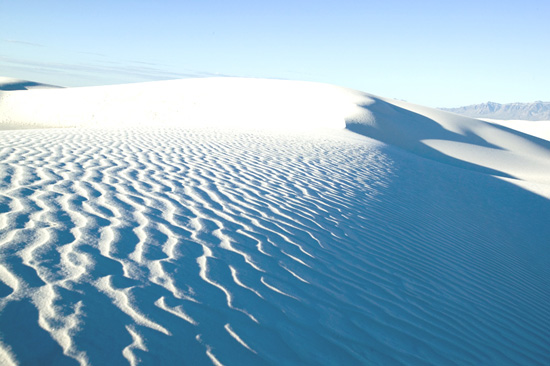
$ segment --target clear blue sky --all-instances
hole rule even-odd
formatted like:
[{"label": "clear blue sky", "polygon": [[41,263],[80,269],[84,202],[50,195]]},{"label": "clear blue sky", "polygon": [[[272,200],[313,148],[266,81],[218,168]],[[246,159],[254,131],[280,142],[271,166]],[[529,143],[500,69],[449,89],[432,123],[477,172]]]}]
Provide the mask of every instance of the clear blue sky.
[{"label": "clear blue sky", "polygon": [[96,0],[92,1],[0,0],[0,75],[67,86],[85,86],[204,76],[232,76],[278,78],[326,82],[429,106],[455,106],[491,101],[500,102],[550,100],[550,0],[500,1],[408,1],[400,0],[366,1],[281,0],[277,1],[228,1]]}]

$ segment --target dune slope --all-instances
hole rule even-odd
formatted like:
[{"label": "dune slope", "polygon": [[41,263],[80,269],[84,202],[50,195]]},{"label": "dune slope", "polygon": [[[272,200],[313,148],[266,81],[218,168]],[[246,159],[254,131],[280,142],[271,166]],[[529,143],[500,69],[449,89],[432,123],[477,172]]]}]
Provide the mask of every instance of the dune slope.
[{"label": "dune slope", "polygon": [[[550,153],[544,140],[489,124],[336,87],[277,81],[211,79],[196,81],[152,83],[130,86],[7,92],[0,95],[3,124],[15,127],[62,125],[80,127],[0,131],[0,364],[89,365],[125,364],[254,365],[389,365],[546,365],[550,360],[550,253],[548,249],[550,200],[499,178],[510,176],[544,186],[549,178],[542,155]],[[489,158],[465,160],[471,147],[492,149]],[[511,156],[527,160],[531,165],[506,166]],[[160,90],[170,90],[161,109]],[[26,99],[36,110],[19,108]],[[322,129],[315,123],[323,116]]]},{"label": "dune slope", "polygon": [[14,78],[4,77],[0,77],[0,91],[8,91],[23,90],[40,89],[44,89],[61,88],[61,87],[53,85],[24,80]]},{"label": "dune slope", "polygon": [[102,128],[123,127],[238,128],[308,130],[321,128],[338,129],[346,128],[377,140],[397,146],[424,157],[463,168],[503,177],[550,185],[548,172],[550,168],[550,142],[506,127],[441,111],[326,84],[278,80],[227,78],[206,78],[98,87],[0,92],[0,129],[55,127],[87,127]]}]

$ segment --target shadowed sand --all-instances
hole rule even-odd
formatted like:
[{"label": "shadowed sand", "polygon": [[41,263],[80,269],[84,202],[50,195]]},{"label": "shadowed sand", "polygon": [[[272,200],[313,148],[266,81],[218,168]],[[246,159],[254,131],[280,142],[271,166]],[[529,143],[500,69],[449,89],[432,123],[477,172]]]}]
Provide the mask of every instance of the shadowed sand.
[{"label": "shadowed sand", "polygon": [[[510,183],[514,180],[544,188],[548,181],[548,142],[509,129],[335,87],[309,83],[224,79],[208,79],[110,87],[6,92],[0,95],[0,109],[5,126],[18,127],[62,125],[80,128],[0,131],[0,364],[100,365],[113,364],[315,365],[324,364],[543,365],[549,363],[550,315],[550,255],[548,251],[550,200]],[[469,149],[490,149],[491,155],[471,154]],[[161,109],[162,98],[154,96],[161,90],[170,90]],[[20,108],[25,100],[38,109]],[[228,93],[238,85],[240,93]]]},{"label": "shadowed sand", "polygon": [[529,182],[544,195],[550,198],[550,191],[539,184],[550,185],[550,141],[498,125],[404,102],[383,98],[352,90],[325,84],[278,80],[227,78],[206,78],[96,87],[0,92],[0,125],[2,129],[49,127],[83,127],[106,128],[143,127],[216,128],[314,130],[319,128],[338,129],[346,128],[375,139],[407,150],[423,157],[467,169],[520,181],[525,186]]},{"label": "shadowed sand", "polygon": [[45,89],[60,88],[62,87],[52,85],[23,80],[12,78],[4,77],[0,77],[0,91],[11,91],[20,90],[41,89]]}]

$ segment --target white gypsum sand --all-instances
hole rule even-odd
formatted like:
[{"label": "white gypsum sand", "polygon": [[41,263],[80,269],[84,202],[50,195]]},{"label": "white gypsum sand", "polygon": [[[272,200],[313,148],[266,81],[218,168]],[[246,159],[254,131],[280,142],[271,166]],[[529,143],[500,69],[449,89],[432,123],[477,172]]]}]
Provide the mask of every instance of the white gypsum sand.
[{"label": "white gypsum sand", "polygon": [[550,303],[549,199],[544,196],[550,182],[550,146],[548,141],[496,125],[330,85],[276,80],[214,78],[100,87],[0,92],[0,211],[0,364],[86,365],[129,364],[155,365],[370,364],[494,364],[545,365],[550,359]]},{"label": "white gypsum sand", "polygon": [[15,78],[3,77],[0,76],[0,91],[9,91],[22,90],[41,89],[45,89],[60,88],[62,87],[47,84],[18,79]]},{"label": "white gypsum sand", "polygon": [[508,120],[486,119],[484,118],[483,120],[491,123],[503,126],[509,128],[550,141],[550,121],[539,121],[517,120]]}]

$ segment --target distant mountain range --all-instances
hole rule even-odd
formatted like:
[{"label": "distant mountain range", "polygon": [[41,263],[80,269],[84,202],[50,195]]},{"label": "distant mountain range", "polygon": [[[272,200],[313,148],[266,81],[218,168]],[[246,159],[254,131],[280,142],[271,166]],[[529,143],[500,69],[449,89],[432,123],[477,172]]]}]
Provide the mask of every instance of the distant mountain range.
[{"label": "distant mountain range", "polygon": [[479,118],[487,118],[507,120],[530,120],[534,121],[539,120],[550,120],[550,102],[537,101],[532,103],[517,103],[501,104],[492,102],[455,108],[439,108],[442,110],[470,117]]}]

